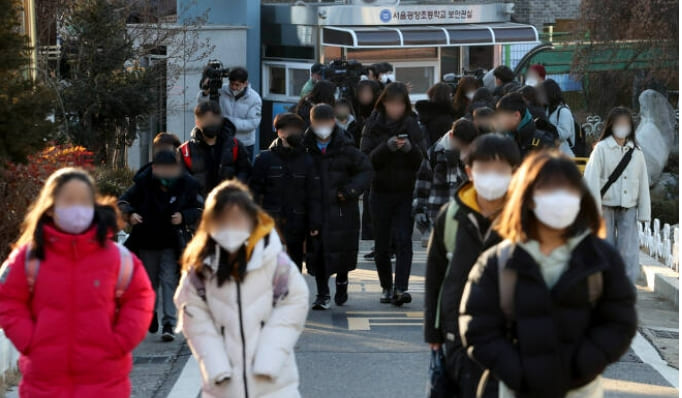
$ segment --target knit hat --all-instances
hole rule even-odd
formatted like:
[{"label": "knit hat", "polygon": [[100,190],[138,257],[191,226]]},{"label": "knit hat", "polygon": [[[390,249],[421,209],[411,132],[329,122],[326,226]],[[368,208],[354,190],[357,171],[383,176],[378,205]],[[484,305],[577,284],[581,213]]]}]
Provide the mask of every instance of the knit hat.
[{"label": "knit hat", "polygon": [[546,77],[546,70],[544,66],[540,64],[534,64],[529,67],[529,70],[531,70],[538,74],[537,75],[543,79],[547,78]]}]

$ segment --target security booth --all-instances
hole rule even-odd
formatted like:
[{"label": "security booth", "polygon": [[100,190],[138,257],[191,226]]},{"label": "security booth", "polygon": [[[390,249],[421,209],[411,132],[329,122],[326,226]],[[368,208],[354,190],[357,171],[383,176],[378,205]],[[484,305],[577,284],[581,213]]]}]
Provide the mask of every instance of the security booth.
[{"label": "security booth", "polygon": [[366,5],[361,1],[353,0],[353,4],[323,3],[263,4],[261,8],[262,75],[263,114],[261,128],[261,148],[266,148],[274,137],[272,122],[275,115],[285,111],[298,102],[302,88],[310,76],[309,69],[315,62],[328,63],[336,59],[356,60],[366,65],[382,62],[392,63],[397,81],[412,83],[411,98],[413,102],[426,98],[426,91],[448,73],[458,74],[479,68],[488,70],[500,63],[503,44],[538,43],[538,32],[534,26],[510,22],[514,4],[508,3],[462,4],[445,3],[414,4]]}]

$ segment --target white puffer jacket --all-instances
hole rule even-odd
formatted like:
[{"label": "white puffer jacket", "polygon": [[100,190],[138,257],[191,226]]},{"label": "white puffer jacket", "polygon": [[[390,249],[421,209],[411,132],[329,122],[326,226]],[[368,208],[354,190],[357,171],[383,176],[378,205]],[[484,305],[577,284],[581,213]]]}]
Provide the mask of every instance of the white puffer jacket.
[{"label": "white puffer jacket", "polygon": [[[643,221],[649,221],[651,217],[651,209],[648,176],[644,155],[642,151],[634,146],[633,142],[629,141],[623,146],[618,145],[612,135],[597,143],[591,154],[584,172],[584,178],[599,207],[604,206],[631,208],[636,206],[638,210],[638,220]],[[602,199],[600,191],[625,154],[630,150],[634,150],[631,160],[621,175],[606,192]]]},{"label": "white puffer jacket", "polygon": [[[229,119],[234,125],[236,129],[236,138],[246,146],[251,146],[255,144],[255,133],[261,122],[262,100],[258,93],[248,85],[244,93],[238,100],[229,88],[229,82],[226,82],[219,91],[220,95],[219,103],[224,117]],[[204,96],[201,90],[197,95],[198,104],[210,100],[209,96]]]},{"label": "white puffer jacket", "polygon": [[[288,293],[273,308],[273,279],[277,266],[278,256],[284,249],[277,234],[274,230],[269,234],[268,245],[263,238],[254,247],[242,282],[226,281],[218,288],[216,274],[217,266],[217,254],[204,261],[212,272],[208,272],[205,284],[206,302],[199,296],[187,273],[183,274],[174,300],[180,311],[181,328],[200,367],[202,378],[203,398],[244,398],[251,397],[290,398],[301,397],[298,390],[299,378],[294,353],[294,347],[303,329],[308,311],[308,289],[307,284],[294,263],[289,260],[289,274]],[[230,379],[216,386],[216,381],[226,377]]]}]

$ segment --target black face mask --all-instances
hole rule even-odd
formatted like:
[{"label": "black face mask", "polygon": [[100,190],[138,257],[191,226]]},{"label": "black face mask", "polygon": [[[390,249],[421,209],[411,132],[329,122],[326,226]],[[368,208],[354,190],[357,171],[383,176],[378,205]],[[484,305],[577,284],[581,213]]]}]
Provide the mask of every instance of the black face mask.
[{"label": "black face mask", "polygon": [[208,138],[213,138],[217,136],[220,131],[222,126],[220,125],[211,125],[200,129],[203,135]]},{"label": "black face mask", "polygon": [[300,134],[294,134],[286,137],[286,142],[292,147],[299,147],[302,143],[302,135]]}]

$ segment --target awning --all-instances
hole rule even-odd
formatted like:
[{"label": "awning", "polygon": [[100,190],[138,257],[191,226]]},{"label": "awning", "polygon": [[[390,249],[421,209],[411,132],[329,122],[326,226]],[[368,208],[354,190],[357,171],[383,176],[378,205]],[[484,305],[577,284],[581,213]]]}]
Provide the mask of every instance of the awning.
[{"label": "awning", "polygon": [[328,46],[352,48],[386,48],[419,47],[470,46],[523,43],[539,43],[537,30],[534,26],[508,22],[510,23],[449,25],[435,26],[404,26],[348,27],[332,26],[323,28],[323,37],[322,44]]}]

